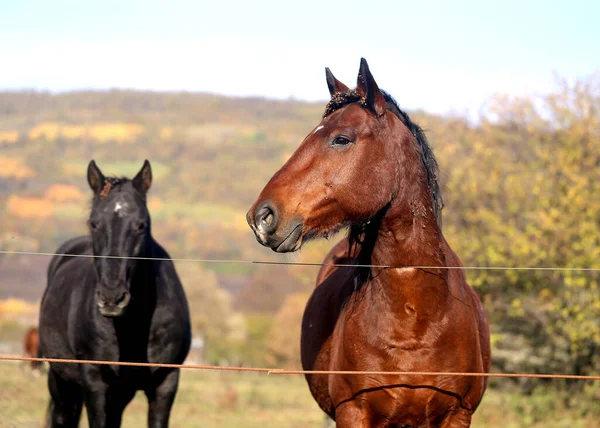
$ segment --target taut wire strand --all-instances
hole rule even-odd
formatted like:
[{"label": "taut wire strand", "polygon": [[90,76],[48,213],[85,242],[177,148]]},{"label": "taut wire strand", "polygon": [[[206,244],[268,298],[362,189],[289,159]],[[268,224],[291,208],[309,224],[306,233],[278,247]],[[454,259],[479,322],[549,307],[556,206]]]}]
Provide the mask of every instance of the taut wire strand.
[{"label": "taut wire strand", "polygon": [[594,272],[600,272],[600,267],[596,268],[590,267],[555,267],[533,266],[529,267],[493,266],[414,266],[410,265],[404,266],[382,265],[356,264],[318,263],[304,262],[291,262],[256,260],[237,260],[215,259],[183,258],[168,258],[146,257],[120,256],[100,256],[89,254],[76,254],[44,252],[14,251],[0,250],[0,254],[11,255],[45,256],[49,257],[54,256],[92,258],[126,259],[141,260],[183,262],[212,263],[223,264],[247,264],[270,265],[312,266],[353,267],[391,269],[438,269],[461,270],[510,270],[533,271],[571,271]]},{"label": "taut wire strand", "polygon": [[515,377],[526,378],[559,379],[594,380],[600,380],[600,375],[543,374],[529,373],[483,373],[461,372],[417,372],[395,371],[330,371],[308,370],[293,370],[270,368],[248,367],[237,367],[206,365],[149,363],[93,360],[81,360],[50,358],[43,358],[8,356],[0,356],[0,361],[22,361],[55,363],[78,364],[111,365],[142,367],[171,368],[184,369],[193,369],[219,371],[254,372],[282,375],[316,374],[357,375],[381,375],[412,376],[457,376],[480,377],[496,377],[501,378]]}]

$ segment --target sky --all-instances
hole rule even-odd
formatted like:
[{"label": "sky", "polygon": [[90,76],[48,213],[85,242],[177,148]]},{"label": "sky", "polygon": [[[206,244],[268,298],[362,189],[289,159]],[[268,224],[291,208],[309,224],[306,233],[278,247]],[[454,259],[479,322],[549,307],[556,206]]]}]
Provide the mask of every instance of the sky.
[{"label": "sky", "polygon": [[557,76],[571,80],[586,77],[600,71],[600,2],[594,1],[377,1],[299,0],[260,1],[104,0],[100,1],[32,0],[0,0],[0,90],[32,89],[58,91],[113,88],[199,91],[230,95],[311,100],[327,100],[328,96],[324,68],[329,67],[339,80],[354,88],[361,56],[365,57],[378,84],[396,98],[403,109],[421,109],[435,113],[476,113],[494,93],[515,96],[545,94],[555,89]]}]

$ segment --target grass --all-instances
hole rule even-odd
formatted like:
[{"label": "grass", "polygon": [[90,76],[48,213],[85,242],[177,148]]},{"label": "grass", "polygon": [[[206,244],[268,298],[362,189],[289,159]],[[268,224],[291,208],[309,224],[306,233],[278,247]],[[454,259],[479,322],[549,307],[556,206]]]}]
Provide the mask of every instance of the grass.
[{"label": "grass", "polygon": [[[177,398],[172,412],[170,424],[174,427],[189,427],[222,428],[235,427],[262,428],[274,426],[296,427],[300,428],[323,426],[324,416],[313,401],[302,377],[280,377],[257,374],[241,374],[186,371],[182,376]],[[45,376],[35,378],[19,364],[5,362],[0,364],[0,427],[39,427],[44,417],[48,395]],[[147,402],[143,393],[139,392],[126,409],[123,420],[123,427],[141,427],[146,425]],[[87,428],[87,421],[84,417],[80,428]]]},{"label": "grass", "polygon": [[[171,416],[171,427],[231,428],[236,427],[260,428],[271,427],[319,428],[324,427],[325,418],[310,396],[303,376],[282,376],[247,373],[220,373],[188,370],[183,373],[177,398]],[[589,428],[598,426],[597,414],[586,417],[577,416],[578,412],[565,410],[551,393],[543,393],[528,397],[493,390],[489,390],[475,416],[472,426],[486,428],[496,427],[515,428],[525,427],[540,428],[550,426],[554,427]],[[47,403],[46,376],[35,378],[19,364],[5,362],[0,365],[0,427],[39,427],[43,419]],[[141,391],[125,410],[123,427],[141,427],[146,425],[147,402]],[[84,416],[81,428],[87,427],[87,421]]]},{"label": "grass", "polygon": [[[310,396],[303,376],[281,376],[250,373],[217,373],[190,370],[183,373],[177,398],[171,416],[171,426],[178,427],[232,428],[241,426],[251,428],[280,427],[324,427],[325,418]],[[597,427],[597,416],[579,417],[576,412],[570,412],[561,407],[551,393],[543,393],[528,397],[493,390],[489,390],[473,421],[473,427],[538,428],[550,426],[557,428],[586,428]],[[0,366],[0,427],[39,427],[43,419],[47,403],[46,376],[35,378],[19,364],[3,362]],[[145,396],[140,392],[125,410],[123,427],[145,427],[147,406]],[[87,421],[84,416],[81,428],[87,427]]]}]

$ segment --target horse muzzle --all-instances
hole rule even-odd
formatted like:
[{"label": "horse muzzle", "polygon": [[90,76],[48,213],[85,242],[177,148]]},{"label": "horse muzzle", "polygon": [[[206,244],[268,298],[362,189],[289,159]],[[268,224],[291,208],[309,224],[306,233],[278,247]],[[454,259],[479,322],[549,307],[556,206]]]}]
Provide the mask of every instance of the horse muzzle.
[{"label": "horse muzzle", "polygon": [[285,224],[282,224],[282,217],[274,206],[270,202],[266,201],[258,205],[247,213],[247,222],[253,231],[258,242],[262,245],[270,248],[276,252],[283,253],[297,251],[301,246],[302,242],[303,222],[298,219],[293,219]]},{"label": "horse muzzle", "polygon": [[101,314],[107,317],[117,317],[123,315],[131,299],[131,295],[127,290],[123,291],[110,290],[110,292],[102,291],[98,290],[96,293],[96,303]]}]

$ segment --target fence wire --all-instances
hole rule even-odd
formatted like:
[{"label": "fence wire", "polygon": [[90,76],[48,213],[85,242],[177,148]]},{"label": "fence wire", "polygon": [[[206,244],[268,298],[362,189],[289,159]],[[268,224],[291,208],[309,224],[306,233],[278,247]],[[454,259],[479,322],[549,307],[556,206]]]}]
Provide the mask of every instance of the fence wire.
[{"label": "fence wire", "polygon": [[458,376],[475,377],[520,378],[561,379],[588,380],[600,380],[600,375],[541,374],[533,373],[485,373],[463,372],[433,372],[411,371],[363,371],[295,370],[272,368],[219,366],[211,365],[176,364],[132,362],[96,360],[85,360],[50,358],[19,357],[13,356],[0,356],[0,361],[19,361],[76,364],[111,365],[137,367],[165,368],[244,372],[257,372],[269,375],[295,375],[306,374],[337,375],[380,375],[409,376]]},{"label": "fence wire", "polygon": [[592,267],[564,267],[524,266],[431,266],[409,265],[400,266],[388,265],[358,264],[321,263],[311,262],[291,262],[259,260],[243,260],[184,258],[168,258],[148,257],[120,256],[81,254],[42,252],[14,251],[0,250],[0,254],[11,255],[45,256],[48,257],[56,256],[69,257],[94,258],[158,261],[189,262],[223,264],[246,264],[269,265],[310,266],[353,267],[391,269],[437,269],[460,270],[502,270],[539,271],[571,271],[594,272],[600,272],[600,267],[596,268]]}]

